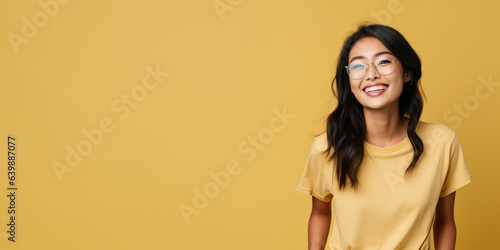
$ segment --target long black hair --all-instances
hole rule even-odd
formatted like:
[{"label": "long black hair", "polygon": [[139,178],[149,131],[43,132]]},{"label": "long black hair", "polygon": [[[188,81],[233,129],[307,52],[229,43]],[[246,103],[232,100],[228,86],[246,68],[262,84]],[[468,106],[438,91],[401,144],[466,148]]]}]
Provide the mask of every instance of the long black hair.
[{"label": "long black hair", "polygon": [[[326,132],[329,147],[322,153],[330,155],[329,160],[334,160],[334,166],[340,190],[347,187],[347,177],[352,187],[356,188],[358,183],[357,174],[364,156],[364,149],[363,145],[366,138],[366,126],[362,106],[351,92],[349,77],[345,68],[348,64],[349,54],[354,44],[361,39],[367,37],[373,37],[379,40],[402,64],[404,74],[410,74],[411,79],[403,84],[402,94],[399,98],[399,115],[409,117],[407,133],[413,147],[413,159],[406,170],[405,175],[413,170],[424,149],[422,141],[415,131],[423,109],[423,103],[420,84],[421,73],[421,62],[417,54],[403,36],[396,30],[387,26],[375,24],[361,26],[345,40],[337,62],[336,74],[332,82],[331,88],[338,101],[337,108],[328,116]],[[338,94],[335,92],[335,82]]]}]

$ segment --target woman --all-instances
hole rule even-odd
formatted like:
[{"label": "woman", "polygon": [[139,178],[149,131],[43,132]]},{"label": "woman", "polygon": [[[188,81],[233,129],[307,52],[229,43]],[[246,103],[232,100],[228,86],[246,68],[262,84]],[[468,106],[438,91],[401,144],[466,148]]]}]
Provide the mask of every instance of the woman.
[{"label": "woman", "polygon": [[423,106],[419,83],[422,72],[419,57],[401,34],[393,28],[381,25],[364,25],[346,39],[340,54],[332,89],[336,82],[338,105],[328,118],[326,131],[314,139],[305,168],[297,188],[299,192],[312,195],[312,210],[309,221],[308,231],[309,249],[324,249],[329,231],[333,204],[334,217],[333,230],[329,243],[331,249],[430,249],[430,232],[433,227],[435,249],[454,249],[456,238],[456,229],[453,215],[455,195],[457,189],[472,181],[455,131],[444,125],[419,121]]}]

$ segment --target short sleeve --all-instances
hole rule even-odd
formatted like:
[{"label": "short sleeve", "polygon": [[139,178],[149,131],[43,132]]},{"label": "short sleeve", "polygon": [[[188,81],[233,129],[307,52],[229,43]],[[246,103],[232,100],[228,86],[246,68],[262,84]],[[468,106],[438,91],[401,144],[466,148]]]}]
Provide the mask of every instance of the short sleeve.
[{"label": "short sleeve", "polygon": [[458,189],[468,184],[472,181],[472,177],[469,172],[468,168],[466,164],[462,149],[457,136],[456,133],[453,142],[450,149],[450,154],[449,165],[445,180],[441,190],[440,197],[444,197],[452,193]]},{"label": "short sleeve", "polygon": [[326,166],[325,168],[326,161],[325,157],[322,153],[318,148],[317,143],[317,137],[312,144],[306,163],[303,173],[298,185],[297,184],[296,190],[301,193],[311,195],[325,202],[329,202],[332,200],[333,196],[328,187],[331,185],[331,175],[329,175]]}]

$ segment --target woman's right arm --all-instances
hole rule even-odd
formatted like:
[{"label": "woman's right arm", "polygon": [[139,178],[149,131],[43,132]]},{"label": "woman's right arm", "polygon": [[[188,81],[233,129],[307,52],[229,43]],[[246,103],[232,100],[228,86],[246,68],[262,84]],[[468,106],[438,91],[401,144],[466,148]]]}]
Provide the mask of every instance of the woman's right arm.
[{"label": "woman's right arm", "polygon": [[309,221],[308,230],[308,244],[309,250],[324,250],[326,244],[330,226],[331,218],[331,202],[324,202],[313,196],[312,199],[312,209]]}]

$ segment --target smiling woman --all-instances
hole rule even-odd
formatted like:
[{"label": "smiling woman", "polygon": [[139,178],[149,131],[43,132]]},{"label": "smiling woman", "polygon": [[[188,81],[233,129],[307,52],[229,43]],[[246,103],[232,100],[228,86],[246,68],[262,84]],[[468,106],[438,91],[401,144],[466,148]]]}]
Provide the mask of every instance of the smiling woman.
[{"label": "smiling woman", "polygon": [[401,34],[391,27],[380,25],[370,25],[361,27],[345,40],[339,59],[332,89],[336,86],[338,93],[338,105],[328,118],[326,131],[314,139],[303,174],[296,190],[312,196],[313,204],[309,224],[309,249],[324,249],[331,220],[331,207],[335,212],[333,232],[330,238],[330,249],[430,249],[430,232],[434,222],[434,236],[436,249],[453,249],[456,241],[456,229],[453,215],[455,195],[457,189],[472,181],[455,131],[445,125],[420,121],[423,106],[420,83],[421,63],[417,54]]},{"label": "smiling woman", "polygon": [[[377,38],[371,37],[367,37],[359,40],[352,48],[350,54],[350,63],[347,69],[350,79],[351,77],[350,86],[351,90],[355,97],[362,106],[367,109],[380,109],[384,107],[397,111],[398,99],[402,92],[404,82],[410,82],[410,73],[407,73],[403,79],[403,71],[402,64],[396,58]],[[382,98],[370,98],[370,97],[380,96]],[[363,79],[363,77],[367,78],[370,80]]]}]

